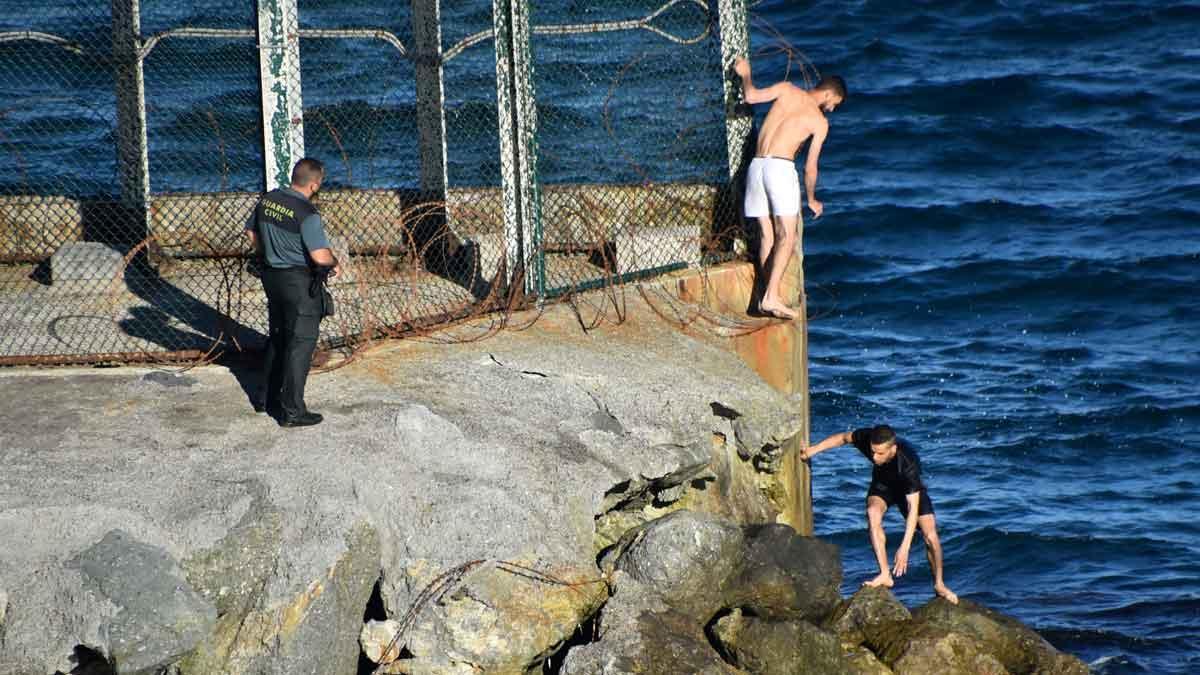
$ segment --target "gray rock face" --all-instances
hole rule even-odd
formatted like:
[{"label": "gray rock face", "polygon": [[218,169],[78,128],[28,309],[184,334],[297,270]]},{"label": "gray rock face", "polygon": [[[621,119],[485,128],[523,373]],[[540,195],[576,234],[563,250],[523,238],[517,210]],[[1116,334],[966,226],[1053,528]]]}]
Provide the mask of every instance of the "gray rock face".
[{"label": "gray rock face", "polygon": [[654,591],[637,580],[619,572],[616,580],[617,592],[603,608],[598,642],[571,649],[566,655],[561,672],[565,675],[677,675],[681,673],[695,673],[709,675],[730,675],[739,672],[724,661],[708,642],[701,625],[695,619],[672,609],[662,602]]},{"label": "gray rock face", "polygon": [[966,599],[955,605],[937,597],[913,613],[914,625],[941,628],[971,637],[981,645],[981,650],[995,657],[1009,672],[1020,675],[1036,672],[1045,675],[1085,674],[1089,671],[1083,662],[1059,652],[1037,633],[1017,620]]},{"label": "gray rock face", "polygon": [[956,606],[938,597],[913,613],[911,621],[882,623],[866,628],[867,646],[897,673],[918,675],[938,673],[998,673],[1060,675],[1083,675],[1088,672],[1087,666],[1077,659],[1058,652],[1035,632],[1016,620],[965,599]]},{"label": "gray rock face", "polygon": [[661,596],[668,605],[690,616],[706,619],[725,605],[728,588],[741,564],[744,540],[741,528],[735,524],[689,511],[675,511],[631,533],[630,540],[617,561],[616,567]]},{"label": "gray rock face", "polygon": [[875,628],[891,623],[904,622],[911,619],[911,615],[907,608],[898,601],[890,590],[882,587],[868,587],[864,586],[851,597],[839,603],[824,623],[823,627],[838,634],[842,642],[849,645],[860,645]]},{"label": "gray rock face", "polygon": [[562,569],[546,576],[530,573],[524,566],[486,565],[439,602],[433,603],[403,638],[412,658],[405,665],[439,664],[446,668],[488,672],[522,672],[537,669],[554,648],[568,638],[608,597],[608,586],[597,574],[594,568]]},{"label": "gray rock face", "polygon": [[817,623],[821,622],[841,599],[839,588],[842,578],[840,551],[837,546],[813,537],[803,537],[786,525],[774,524],[748,527],[747,545],[741,561],[742,570],[733,584],[734,595],[726,605],[751,608],[760,616],[775,619],[802,619]]},{"label": "gray rock face", "polygon": [[[739,621],[742,607],[764,616],[786,620],[810,617],[820,621],[837,602],[841,576],[840,555],[836,546],[799,535],[786,525],[742,526],[713,515],[680,510],[631,530],[601,563],[617,570],[614,583],[618,592],[600,612],[601,626],[621,626],[615,631],[603,631],[599,642],[569,651],[566,661],[574,672],[643,672],[638,670],[594,670],[604,664],[625,664],[619,668],[645,668],[647,672],[693,672],[671,669],[664,654],[675,654],[686,643],[704,662],[687,664],[699,669],[720,653],[703,637],[709,622],[724,609],[734,608]],[[758,664],[759,672],[775,660],[785,665],[768,672],[787,672],[798,663],[813,662],[815,670],[833,663],[842,668],[837,637],[804,622],[772,623],[755,618],[745,641],[745,662]],[[745,624],[726,621],[726,637],[732,638]],[[745,668],[735,649],[727,650],[729,660]],[[627,653],[646,654],[644,660],[622,661]]]},{"label": "gray rock face", "polygon": [[[181,562],[178,576],[216,611],[216,622],[173,667],[179,675],[305,673],[337,675],[354,673],[364,611],[377,581],[384,611],[392,618],[402,616],[440,572],[476,559],[518,561],[540,570],[595,568],[596,516],[610,509],[655,508],[665,500],[687,501],[697,492],[721,501],[744,500],[740,513],[772,514],[756,482],[772,479],[741,460],[739,479],[752,488],[727,499],[724,484],[705,473],[716,433],[732,439],[729,419],[713,413],[714,400],[739,412],[771,438],[800,425],[797,405],[764,385],[734,354],[666,328],[649,312],[623,326],[582,333],[568,308],[548,310],[535,328],[474,341],[488,326],[463,326],[433,339],[392,344],[340,370],[310,377],[306,399],[327,421],[314,429],[283,429],[250,409],[245,391],[227,371],[214,367],[189,370],[185,387],[135,369],[102,372],[56,371],[48,375],[11,370],[0,373],[0,398],[24,402],[0,410],[0,541],[28,542],[26,546],[0,548],[0,585],[8,596],[0,645],[0,673],[69,673],[76,647],[107,650],[104,626],[120,615],[117,603],[85,586],[82,573],[68,563],[116,528]],[[432,612],[420,616],[429,651],[448,650],[454,616]],[[522,631],[526,626],[502,618],[503,630]],[[179,646],[193,633],[177,631]]]},{"label": "gray rock face", "polygon": [[717,621],[713,631],[720,643],[720,647],[734,665],[750,673],[765,675],[836,675],[849,672],[836,636],[804,621],[769,621],[756,617],[743,615],[741,611],[735,611]]},{"label": "gray rock face", "polygon": [[199,594],[188,584],[180,567],[165,550],[138,541],[126,532],[111,530],[98,542],[78,555],[74,562],[83,578],[85,589],[107,599],[119,609],[101,627],[108,640],[105,650],[117,673],[152,673],[187,653],[211,630],[216,620],[216,608]]}]

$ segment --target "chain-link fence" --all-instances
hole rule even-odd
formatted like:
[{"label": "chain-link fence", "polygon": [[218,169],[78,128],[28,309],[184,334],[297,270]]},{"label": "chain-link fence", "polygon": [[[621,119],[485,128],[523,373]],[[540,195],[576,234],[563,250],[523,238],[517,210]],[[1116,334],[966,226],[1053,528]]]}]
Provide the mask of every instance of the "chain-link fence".
[{"label": "chain-link fence", "polygon": [[325,346],[432,326],[451,320],[730,258],[741,232],[732,179],[742,160],[750,119],[733,105],[728,64],[747,47],[745,0],[621,0],[609,3],[538,3],[498,0],[327,3],[319,0],[75,0],[38,6],[0,0],[0,154],[8,170],[0,174],[0,363],[186,359],[261,346],[267,313],[260,283],[250,272],[243,228],[262,190],[285,183],[292,163],[304,154],[324,160],[328,175],[316,202],[345,271],[333,287],[340,311],[322,327]]}]

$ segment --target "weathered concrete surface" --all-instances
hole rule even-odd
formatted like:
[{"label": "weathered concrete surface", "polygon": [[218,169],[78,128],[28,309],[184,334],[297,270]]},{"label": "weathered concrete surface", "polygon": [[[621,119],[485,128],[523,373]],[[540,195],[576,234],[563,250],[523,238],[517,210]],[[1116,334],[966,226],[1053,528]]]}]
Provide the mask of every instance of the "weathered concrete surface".
[{"label": "weathered concrete surface", "polygon": [[[755,270],[752,264],[732,264],[704,270],[701,274],[683,275],[663,282],[673,288],[665,295],[648,294],[653,305],[667,317],[688,326],[715,322],[729,337],[728,344],[762,379],[781,392],[799,395],[803,420],[809,421],[807,334],[806,318],[793,322],[771,322],[764,327],[764,319],[744,319],[733,323],[728,317],[741,317],[751,310],[755,293]],[[790,525],[802,534],[813,535],[813,516],[811,508],[811,473],[807,464],[797,459],[800,450],[809,440],[806,431],[791,438],[777,456],[780,495],[772,501],[780,513],[777,522]],[[802,317],[806,317],[806,303],[803,291],[803,249],[798,238],[794,255],[784,275],[781,293],[791,303],[794,299]],[[676,310],[671,300],[675,296],[706,309],[708,315]],[[802,237],[804,227],[799,227],[797,236]]]},{"label": "weathered concrete surface", "polygon": [[0,548],[0,594],[7,595],[0,632],[0,673],[67,673],[78,645],[110,657],[118,652],[110,631],[121,609],[90,587],[74,560],[115,529],[164,554],[183,571],[187,585],[216,610],[216,626],[177,665],[179,673],[354,673],[365,608],[377,581],[389,616],[401,616],[438,572],[473,559],[514,560],[538,569],[584,569],[595,563],[595,515],[619,508],[624,496],[652,483],[697,507],[726,503],[724,515],[770,513],[771,476],[762,473],[769,444],[745,461],[732,448],[736,433],[725,410],[735,410],[760,439],[786,439],[802,429],[797,403],[764,385],[735,355],[671,329],[629,295],[626,324],[585,333],[567,307],[549,310],[532,329],[503,332],[482,341],[455,342],[480,334],[472,327],[384,347],[346,368],[310,379],[308,402],[328,419],[317,428],[286,430],[251,411],[242,387],[224,368],[195,369],[179,376],[141,370],[0,372],[0,461],[0,541],[20,543]]}]

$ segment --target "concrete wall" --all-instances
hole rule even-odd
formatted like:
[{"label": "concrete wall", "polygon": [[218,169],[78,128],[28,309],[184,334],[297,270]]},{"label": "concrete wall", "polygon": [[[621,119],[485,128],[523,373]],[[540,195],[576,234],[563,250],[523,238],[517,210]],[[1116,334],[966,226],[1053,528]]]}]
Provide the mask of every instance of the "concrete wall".
[{"label": "concrete wall", "polygon": [[59,247],[68,242],[81,240],[83,235],[83,210],[78,200],[57,196],[31,196],[0,196],[0,262],[36,262],[52,256]]},{"label": "concrete wall", "polygon": [[[702,235],[711,232],[718,191],[715,186],[698,184],[662,184],[639,186],[573,184],[542,186],[542,226],[547,247],[582,248],[614,241],[618,232],[639,228],[689,228]],[[330,235],[344,239],[354,253],[371,254],[382,249],[410,248],[410,226],[444,205],[454,237],[461,239],[504,234],[501,188],[450,188],[445,204],[424,205],[417,191],[385,189],[323,190],[316,199]],[[245,247],[240,233],[259,195],[251,192],[217,192],[155,195],[150,199],[148,219],[150,230],[166,254],[193,256],[236,253]],[[81,200],[55,196],[0,196],[0,262],[31,262],[48,258],[63,244],[84,239],[84,210]],[[89,226],[99,230],[137,230],[119,222],[95,222]],[[97,221],[115,220],[126,217],[109,209],[93,216]]]},{"label": "concrete wall", "polygon": [[[801,317],[793,322],[770,321],[756,327],[750,326],[725,340],[726,344],[766,382],[778,391],[798,395],[803,409],[804,431],[786,447],[779,479],[785,493],[779,505],[782,520],[807,536],[813,534],[813,520],[810,471],[807,464],[798,459],[798,450],[808,444],[811,419],[809,404],[806,304],[803,294],[803,262],[801,241],[798,237],[797,250],[784,277],[783,296],[788,299],[801,298]],[[681,298],[704,306],[723,317],[746,316],[754,288],[754,264],[738,262],[679,277],[674,283]]]}]

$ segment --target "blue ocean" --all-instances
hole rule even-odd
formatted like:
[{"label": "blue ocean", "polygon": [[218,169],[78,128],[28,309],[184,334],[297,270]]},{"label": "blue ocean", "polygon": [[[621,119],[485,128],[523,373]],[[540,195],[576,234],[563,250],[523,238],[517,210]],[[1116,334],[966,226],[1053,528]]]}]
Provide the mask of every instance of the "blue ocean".
[{"label": "blue ocean", "polygon": [[[943,0],[900,6],[881,1],[796,3],[777,0],[755,4],[754,48],[767,48],[782,35],[826,73],[846,78],[851,98],[831,116],[818,189],[826,215],[806,224],[804,239],[810,318],[813,442],[835,432],[886,421],[919,448],[945,548],[947,583],[960,594],[1017,616],[1102,674],[1200,672],[1200,312],[1200,4],[1193,2],[1043,2],[1016,0]],[[862,513],[870,464],[850,447],[813,459],[816,531],[843,546],[847,593],[876,573]],[[930,597],[928,566],[917,543],[911,557],[919,566],[898,582],[897,594],[912,607]],[[775,56],[756,71],[763,82],[782,76],[786,59]],[[894,509],[887,519],[890,549],[897,545],[904,528]]]},{"label": "blue ocean", "polygon": [[[1052,2],[1032,0],[821,1],[750,1],[753,63],[758,84],[800,75],[801,53],[822,73],[845,76],[850,99],[832,115],[818,189],[826,215],[805,225],[814,439],[886,421],[919,448],[945,548],[947,583],[960,594],[1016,616],[1102,673],[1200,673],[1200,264],[1200,3],[1175,0]],[[698,3],[680,0],[653,22],[680,43],[664,53],[652,31],[534,38],[541,178],[551,182],[719,181],[725,166],[719,54]],[[112,194],[116,189],[110,3],[86,0],[38,5],[0,0],[0,31],[44,30],[85,47],[78,53],[44,42],[0,42],[0,153],[11,168],[0,177],[0,194]],[[259,190],[263,182],[254,41],[169,38],[145,60],[151,191]],[[330,161],[332,185],[413,187],[418,173],[411,64],[390,47],[349,40],[302,42],[307,147]],[[445,66],[450,184],[498,184],[494,56],[487,41],[466,47]],[[813,460],[817,534],[843,547],[847,594],[875,573],[862,511],[870,464],[848,447]],[[407,2],[299,0],[302,28],[381,27],[411,43]],[[144,36],[180,26],[252,28],[254,4],[246,0],[141,3]],[[533,2],[534,25],[643,18],[664,4],[659,0],[623,0],[611,3]],[[443,43],[448,47],[491,27],[490,2],[445,2]],[[931,591],[921,544],[895,591],[911,607],[925,602]],[[903,526],[892,512],[889,544],[894,550]]]}]

